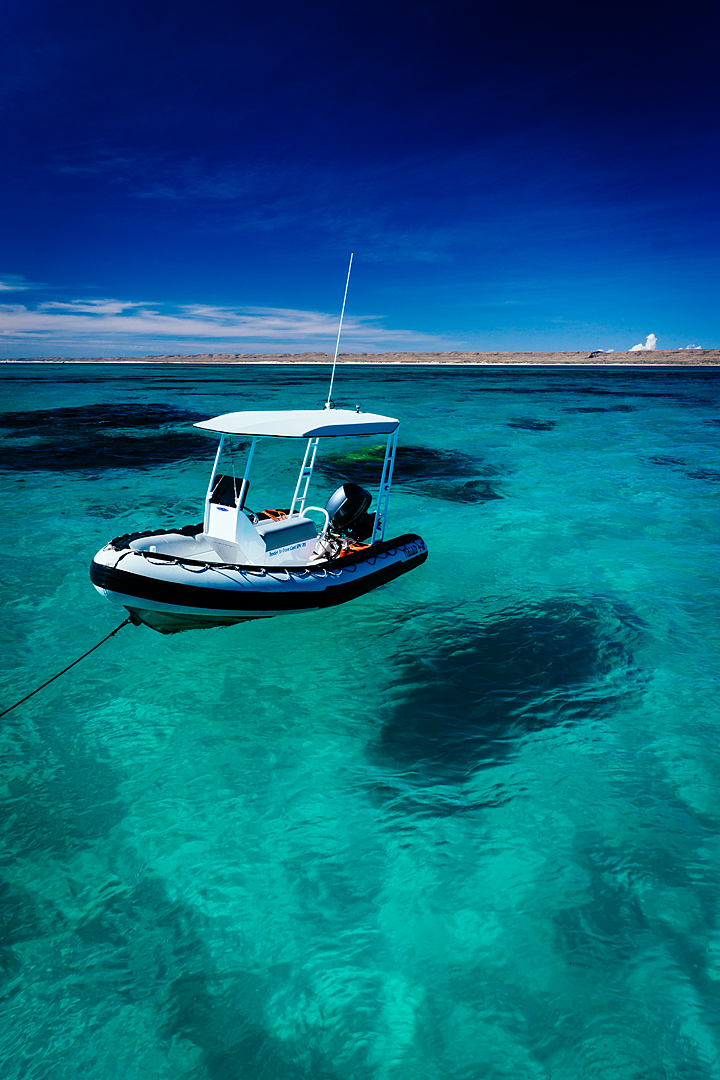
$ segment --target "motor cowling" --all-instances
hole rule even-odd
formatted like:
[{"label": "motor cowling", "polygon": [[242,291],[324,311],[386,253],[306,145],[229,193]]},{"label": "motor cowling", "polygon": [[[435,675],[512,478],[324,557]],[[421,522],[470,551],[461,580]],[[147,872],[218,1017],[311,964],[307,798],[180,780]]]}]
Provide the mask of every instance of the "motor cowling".
[{"label": "motor cowling", "polygon": [[371,494],[360,486],[351,482],[346,482],[335,491],[327,502],[325,508],[329,518],[331,530],[336,533],[343,535],[355,535],[358,528],[368,536],[367,529],[368,519],[373,518],[367,512],[372,500]]}]

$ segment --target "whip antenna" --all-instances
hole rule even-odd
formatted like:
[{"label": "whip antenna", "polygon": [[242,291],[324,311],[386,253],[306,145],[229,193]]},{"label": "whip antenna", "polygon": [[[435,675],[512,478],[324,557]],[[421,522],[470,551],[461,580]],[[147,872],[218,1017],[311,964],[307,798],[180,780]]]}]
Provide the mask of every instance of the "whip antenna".
[{"label": "whip antenna", "polygon": [[350,254],[350,258],[345,290],[341,313],[336,346],[327,401],[324,407],[326,410],[334,407],[332,400],[332,393],[340,339],[350,276],[354,252]]}]

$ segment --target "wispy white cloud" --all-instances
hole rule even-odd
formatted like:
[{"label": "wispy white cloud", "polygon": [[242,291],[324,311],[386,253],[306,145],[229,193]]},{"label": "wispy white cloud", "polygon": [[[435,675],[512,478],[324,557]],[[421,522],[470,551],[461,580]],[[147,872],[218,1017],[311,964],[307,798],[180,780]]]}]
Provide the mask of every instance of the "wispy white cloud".
[{"label": "wispy white cloud", "polygon": [[[106,298],[100,299],[44,302],[34,306],[19,304],[0,304],[0,351],[21,355],[97,355],[115,352],[234,351],[328,351],[332,346],[337,330],[337,315],[323,312],[273,308],[233,308],[199,304],[175,306]],[[383,328],[380,318],[372,316],[346,318],[343,330],[344,350],[389,350],[414,348],[437,349],[448,344],[430,335],[408,330]]]},{"label": "wispy white cloud", "polygon": [[60,301],[50,301],[38,305],[36,310],[44,312],[62,312],[83,313],[99,315],[113,315],[120,314],[127,310],[144,306],[142,303],[104,299],[89,299],[64,302]]},{"label": "wispy white cloud", "polygon": [[47,288],[42,283],[38,283],[27,281],[22,275],[4,274],[0,279],[0,292],[9,292],[13,293],[20,292],[37,290]]}]

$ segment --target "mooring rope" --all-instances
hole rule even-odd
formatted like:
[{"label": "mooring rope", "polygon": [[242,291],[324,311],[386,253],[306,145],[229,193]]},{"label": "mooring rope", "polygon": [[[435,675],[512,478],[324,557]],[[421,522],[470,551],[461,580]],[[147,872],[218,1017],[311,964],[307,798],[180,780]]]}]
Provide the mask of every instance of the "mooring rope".
[{"label": "mooring rope", "polygon": [[15,703],[1,712],[0,711],[0,718],[19,706],[72,668],[116,634],[126,625],[132,622],[132,618],[128,617],[116,628],[83,654],[52,677]]}]

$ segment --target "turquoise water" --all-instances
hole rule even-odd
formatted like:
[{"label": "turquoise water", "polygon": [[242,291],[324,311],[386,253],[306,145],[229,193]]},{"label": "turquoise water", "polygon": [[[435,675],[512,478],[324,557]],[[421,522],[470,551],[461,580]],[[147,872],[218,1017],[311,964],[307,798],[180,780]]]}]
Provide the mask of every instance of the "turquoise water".
[{"label": "turquoise water", "polygon": [[[718,752],[720,373],[711,370],[386,368],[340,370],[337,402],[401,417],[398,482],[388,532],[419,531],[431,550],[425,566],[351,605],[315,614],[167,637],[129,626],[74,670],[3,719],[0,1056],[3,1080],[160,1080],[442,1080],[709,1080],[720,1075],[720,759]],[[213,442],[186,426],[189,419],[243,408],[321,405],[328,374],[316,368],[3,366],[3,701],[11,703],[99,640],[123,619],[89,584],[88,561],[109,537],[135,529],[199,521]],[[326,462],[312,501],[324,501],[343,467],[362,482],[363,464]],[[271,494],[276,456],[261,459],[253,504]]]}]

